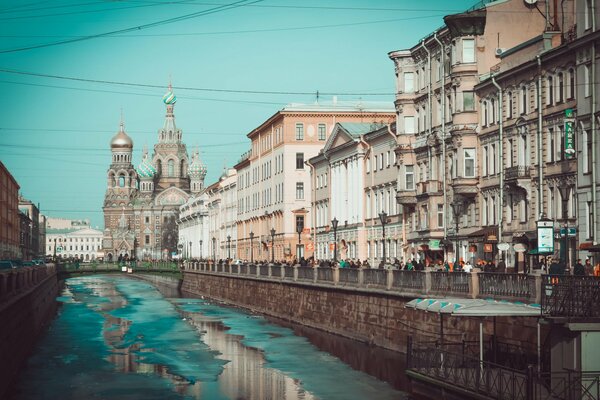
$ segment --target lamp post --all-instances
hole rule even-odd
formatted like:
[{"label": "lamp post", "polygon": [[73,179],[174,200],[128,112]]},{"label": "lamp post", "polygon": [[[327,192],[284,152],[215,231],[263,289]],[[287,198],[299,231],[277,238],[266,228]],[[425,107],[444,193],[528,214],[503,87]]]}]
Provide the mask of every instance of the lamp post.
[{"label": "lamp post", "polygon": [[273,227],[270,231],[272,240],[271,242],[272,252],[272,256],[271,263],[274,263],[274,237],[276,232],[274,228]]},{"label": "lamp post", "polygon": [[453,212],[455,224],[455,266],[458,262],[459,246],[459,218],[462,213],[464,204],[463,202],[456,198],[450,205],[451,205]]},{"label": "lamp post", "polygon": [[189,244],[189,248],[188,259],[191,259],[192,257],[192,241],[190,241]]},{"label": "lamp post", "polygon": [[337,218],[334,218],[331,222],[334,233],[334,260],[333,258],[334,265],[337,261],[337,232],[338,222]]},{"label": "lamp post", "polygon": [[385,226],[387,222],[387,213],[383,212],[382,211],[379,215],[380,221],[382,225],[383,246],[382,250],[383,250],[382,258],[385,266],[386,258],[386,243]]},{"label": "lamp post", "polygon": [[301,255],[301,253],[300,255],[301,247],[301,237],[302,229],[303,229],[302,225],[298,224],[297,227],[298,240],[297,251],[297,258],[299,262]]},{"label": "lamp post", "polygon": [[565,229],[563,248],[561,252],[561,261],[565,269],[569,269],[569,235],[568,212],[568,201],[571,191],[571,187],[567,185],[561,185],[559,188],[561,194],[562,202],[562,216],[564,220],[564,231]]},{"label": "lamp post", "polygon": [[216,238],[214,237],[212,238],[213,250],[213,263],[217,264],[216,263]]},{"label": "lamp post", "polygon": [[231,249],[231,236],[229,235],[227,236],[228,252],[228,258],[230,261],[231,257],[230,251]]},{"label": "lamp post", "polygon": [[253,245],[254,233],[252,231],[249,233],[250,241],[250,253],[251,263],[253,263]]},{"label": "lamp post", "polygon": [[199,249],[200,247],[199,256],[201,260],[202,258],[202,248],[203,240],[199,240]]}]

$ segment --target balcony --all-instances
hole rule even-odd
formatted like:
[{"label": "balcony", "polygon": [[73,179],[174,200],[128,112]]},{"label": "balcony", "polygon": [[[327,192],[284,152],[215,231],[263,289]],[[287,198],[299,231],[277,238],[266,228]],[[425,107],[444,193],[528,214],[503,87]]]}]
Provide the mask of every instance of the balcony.
[{"label": "balcony", "polygon": [[452,180],[452,185],[454,192],[454,194],[463,196],[468,197],[472,197],[476,196],[479,190],[477,184],[478,186],[478,177],[471,178],[459,177]]},{"label": "balcony", "polygon": [[419,182],[416,185],[417,190],[416,193],[417,196],[424,195],[434,195],[442,193],[442,182],[435,180]]},{"label": "balcony", "polygon": [[408,206],[414,206],[416,203],[416,191],[414,190],[401,190],[397,192],[396,197],[397,202],[401,205]]},{"label": "balcony", "polygon": [[505,174],[504,179],[507,190],[516,189],[520,189],[530,191],[531,187],[530,170],[528,166],[513,166],[505,169]]}]

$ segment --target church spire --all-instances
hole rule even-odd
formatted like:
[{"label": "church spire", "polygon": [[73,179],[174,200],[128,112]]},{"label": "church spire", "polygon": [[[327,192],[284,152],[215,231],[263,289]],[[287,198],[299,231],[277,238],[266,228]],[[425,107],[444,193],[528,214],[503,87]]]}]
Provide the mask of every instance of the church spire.
[{"label": "church spire", "polygon": [[166,113],[165,122],[162,130],[166,133],[166,137],[177,142],[182,139],[176,134],[177,130],[175,122],[174,112],[174,108],[177,98],[173,91],[171,82],[169,82],[168,89],[163,97],[163,101],[166,106]]}]

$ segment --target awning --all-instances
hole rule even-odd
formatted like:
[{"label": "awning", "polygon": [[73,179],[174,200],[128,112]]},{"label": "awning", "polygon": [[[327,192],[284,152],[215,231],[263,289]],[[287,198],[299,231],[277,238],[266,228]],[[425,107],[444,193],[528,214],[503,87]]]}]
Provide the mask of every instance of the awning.
[{"label": "awning", "polygon": [[554,253],[555,252],[539,251],[539,248],[536,248],[531,250],[526,254],[533,255],[553,255]]},{"label": "awning", "polygon": [[407,303],[404,307],[442,314],[461,316],[486,317],[493,316],[541,316],[541,308],[539,304],[526,304],[518,302],[500,301],[489,299],[439,299],[417,298]]},{"label": "awning", "polygon": [[582,242],[579,247],[580,250],[585,250],[591,252],[600,252],[600,245],[596,244],[595,244],[592,242]]}]

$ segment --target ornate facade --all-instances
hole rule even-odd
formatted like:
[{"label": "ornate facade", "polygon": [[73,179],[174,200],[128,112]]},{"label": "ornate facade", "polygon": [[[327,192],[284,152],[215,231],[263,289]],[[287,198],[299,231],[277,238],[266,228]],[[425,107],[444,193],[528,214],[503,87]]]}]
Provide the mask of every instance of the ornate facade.
[{"label": "ornate facade", "polygon": [[107,173],[107,187],[104,203],[105,228],[102,245],[106,260],[114,260],[120,256],[134,256],[140,259],[167,259],[177,252],[178,238],[178,228],[176,222],[180,207],[194,194],[199,194],[203,189],[206,170],[200,160],[198,151],[194,156],[190,165],[186,146],[182,141],[182,130],[175,126],[174,107],[177,100],[169,84],[169,91],[162,97],[167,109],[164,125],[158,132],[158,139],[151,158],[148,153],[148,149],[144,149],[142,161],[135,169],[132,163],[133,141],[125,131],[122,121],[119,130],[111,141],[112,160]]}]

